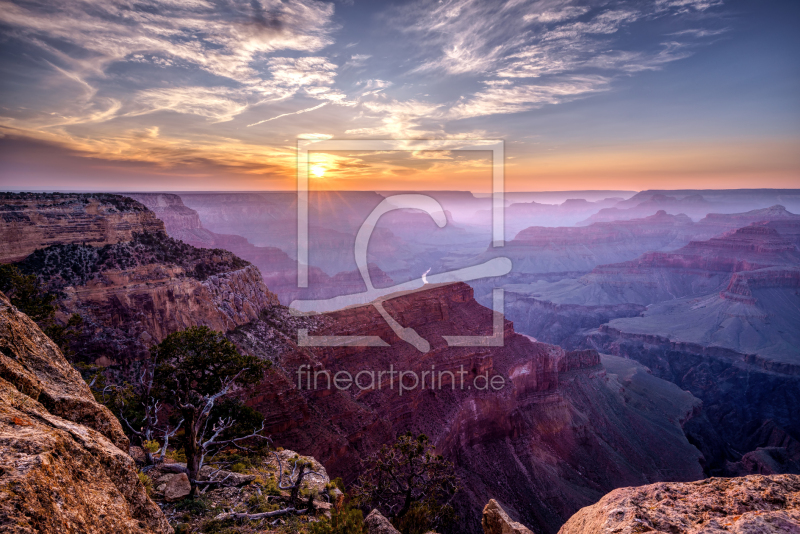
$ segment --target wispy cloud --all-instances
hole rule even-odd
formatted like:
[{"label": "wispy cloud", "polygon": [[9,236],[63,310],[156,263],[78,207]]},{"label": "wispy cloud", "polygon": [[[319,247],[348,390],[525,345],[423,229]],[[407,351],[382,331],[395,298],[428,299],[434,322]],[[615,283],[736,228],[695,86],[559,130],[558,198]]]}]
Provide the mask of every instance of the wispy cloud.
[{"label": "wispy cloud", "polygon": [[451,108],[448,115],[454,119],[460,119],[490,115],[516,113],[533,109],[546,104],[556,104],[571,100],[581,96],[607,89],[609,80],[600,76],[576,77],[563,81],[540,85],[489,84],[487,88]]}]

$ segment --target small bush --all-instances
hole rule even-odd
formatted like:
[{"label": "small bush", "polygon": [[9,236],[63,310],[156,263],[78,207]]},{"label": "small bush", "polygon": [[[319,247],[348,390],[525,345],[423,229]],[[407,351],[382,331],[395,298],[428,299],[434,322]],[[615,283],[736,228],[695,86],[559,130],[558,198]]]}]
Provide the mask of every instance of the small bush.
[{"label": "small bush", "polygon": [[145,488],[146,492],[148,496],[152,496],[153,490],[153,483],[150,477],[146,474],[140,471],[137,473],[140,481]]},{"label": "small bush", "polygon": [[182,448],[178,450],[169,450],[165,453],[167,457],[174,462],[186,463],[186,457],[185,452]]},{"label": "small bush", "polygon": [[189,515],[201,515],[209,510],[210,506],[207,500],[203,498],[199,498],[195,499],[187,498],[175,504],[175,511],[182,511]]},{"label": "small bush", "polygon": [[267,495],[276,496],[280,496],[281,492],[278,487],[277,480],[273,477],[269,477],[267,478],[257,477],[256,482],[260,483],[263,493]]},{"label": "small bush", "polygon": [[230,470],[232,472],[244,474],[248,472],[248,468],[246,464],[242,462],[238,462],[231,465]]},{"label": "small bush", "polygon": [[156,453],[160,449],[160,445],[157,441],[153,440],[148,440],[143,442],[142,446],[145,451],[151,453]]},{"label": "small bush", "polygon": [[327,519],[311,525],[310,534],[362,534],[366,533],[363,521],[363,515],[361,511],[353,508],[349,505],[345,505],[340,508],[338,508],[333,511],[331,519]]},{"label": "small bush", "polygon": [[345,486],[343,481],[341,477],[336,477],[327,484],[326,487],[329,490],[336,488],[345,493]]}]

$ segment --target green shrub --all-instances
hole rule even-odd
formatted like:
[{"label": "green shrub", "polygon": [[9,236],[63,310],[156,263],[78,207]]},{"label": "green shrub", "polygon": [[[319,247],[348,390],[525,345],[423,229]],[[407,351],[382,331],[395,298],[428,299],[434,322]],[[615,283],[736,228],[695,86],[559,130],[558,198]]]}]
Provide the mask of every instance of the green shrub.
[{"label": "green shrub", "polygon": [[331,519],[327,519],[311,525],[310,534],[362,534],[366,533],[363,521],[363,515],[360,510],[353,508],[349,505],[345,505],[338,509],[334,509]]},{"label": "green shrub", "polygon": [[175,511],[182,511],[189,515],[201,515],[210,509],[210,506],[207,500],[203,498],[199,498],[195,499],[187,498],[175,504]]},{"label": "green shrub", "polygon": [[167,457],[174,462],[178,462],[185,463],[186,461],[186,457],[185,452],[183,448],[177,450],[169,450],[165,453]]},{"label": "green shrub", "polygon": [[146,474],[141,471],[137,472],[139,480],[145,488],[146,492],[148,496],[152,496],[153,490],[153,483],[150,477]]}]

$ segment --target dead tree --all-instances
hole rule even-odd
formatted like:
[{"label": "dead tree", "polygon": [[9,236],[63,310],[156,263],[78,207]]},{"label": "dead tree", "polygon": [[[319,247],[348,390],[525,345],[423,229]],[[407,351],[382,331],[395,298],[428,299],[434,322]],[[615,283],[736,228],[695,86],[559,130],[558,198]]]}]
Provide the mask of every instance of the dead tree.
[{"label": "dead tree", "polygon": [[[143,408],[142,424],[137,430],[125,414],[125,402],[120,411],[120,418],[126,425],[130,431],[140,439],[148,467],[164,461],[170,438],[176,434],[183,423],[183,418],[174,427],[161,420],[160,414],[165,404],[154,395],[154,388],[156,360],[149,360],[145,365],[144,369],[133,386],[133,397]],[[157,442],[161,437],[161,443],[158,450],[151,452],[148,448],[148,443]]]},{"label": "dead tree", "polygon": [[299,505],[299,493],[302,487],[302,483],[305,477],[309,475],[324,476],[314,471],[308,470],[313,465],[309,462],[302,462],[299,458],[295,461],[293,469],[291,474],[287,474],[288,482],[284,482],[284,475],[281,460],[277,453],[273,452],[277,462],[279,470],[278,485],[278,489],[290,490],[290,501],[292,505]]}]

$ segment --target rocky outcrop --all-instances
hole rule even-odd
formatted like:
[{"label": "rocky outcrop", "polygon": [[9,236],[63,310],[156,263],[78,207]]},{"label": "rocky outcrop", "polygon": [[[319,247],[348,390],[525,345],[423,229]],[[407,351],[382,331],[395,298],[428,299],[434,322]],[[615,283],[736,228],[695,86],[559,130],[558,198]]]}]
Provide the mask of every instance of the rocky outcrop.
[{"label": "rocky outcrop", "polygon": [[118,446],[127,447],[127,442],[118,423],[106,408],[95,403],[86,385],[64,359],[60,352],[32,321],[18,311],[0,294],[0,345],[2,374],[0,378],[0,523],[19,533],[84,532],[88,534],[103,534],[109,532],[140,533],[171,533],[172,529],[161,511],[149,498],[137,475],[134,461]]},{"label": "rocky outcrop", "polygon": [[800,532],[800,475],[755,476],[740,478],[715,478],[689,483],[659,483],[641,487],[617,489],[604,497],[596,504],[579,510],[561,529],[558,534],[628,534],[643,532],[701,534],[699,533],[780,534]]},{"label": "rocky outcrop", "polygon": [[80,375],[64,358],[59,349],[39,328],[32,320],[12,306],[6,297],[0,292],[0,377],[28,397],[40,403],[52,414],[96,430],[122,450],[128,450],[128,441],[118,420],[106,407],[96,402],[89,388]]},{"label": "rocky outcrop", "polygon": [[165,231],[163,223],[140,203],[122,196],[107,194],[10,193],[0,193],[0,264],[22,260],[37,249],[53,244],[70,243],[81,243],[96,246],[129,241],[134,233]]},{"label": "rocky outcrop", "polygon": [[483,509],[482,518],[482,526],[484,534],[533,534],[529,529],[520,523],[513,521],[498,503],[492,498]]},{"label": "rocky outcrop", "polygon": [[71,314],[79,314],[83,320],[83,334],[73,341],[73,349],[83,360],[104,365],[118,364],[138,359],[145,355],[149,346],[162,340],[170,333],[195,325],[204,325],[219,331],[226,331],[255,319],[264,308],[277,304],[278,300],[266,287],[257,268],[227,251],[218,249],[198,249],[160,233],[134,233],[129,241],[99,247],[73,243],[62,243],[37,250],[17,265],[23,272],[37,275],[47,288],[59,295],[57,318],[64,323]]},{"label": "rocky outcrop", "polygon": [[364,520],[364,524],[367,534],[401,534],[391,524],[379,511],[375,509],[370,512]]},{"label": "rocky outcrop", "polygon": [[[571,352],[515,334],[512,323],[505,321],[503,346],[449,347],[443,336],[492,334],[492,312],[476,303],[470,286],[459,284],[427,285],[423,290],[395,295],[384,303],[387,312],[406,328],[412,328],[432,346],[425,354],[396,336],[373,306],[354,307],[317,317],[286,319],[271,312],[229,334],[244,351],[271,359],[274,372],[253,391],[252,406],[265,414],[268,431],[276,442],[320,459],[331,474],[352,482],[359,476],[363,460],[404,431],[427,434],[440,452],[454,463],[462,490],[454,503],[465,533],[480,533],[480,512],[490,497],[497,499],[525,524],[544,532],[554,532],[571,513],[599,498],[608,488],[664,480],[696,479],[702,476],[699,452],[687,442],[680,425],[695,413],[697,400],[676,387],[645,373],[633,373],[633,384],[647,376],[663,388],[663,401],[654,402],[643,400],[654,384],[639,388],[622,384],[618,374],[607,374],[596,352]],[[308,329],[310,336],[379,335],[387,347],[298,346],[298,328]],[[362,385],[341,390],[326,381],[325,374],[348,373]],[[407,375],[403,392],[399,391],[397,371],[414,372],[420,382]],[[497,389],[485,385],[494,377]]]},{"label": "rocky outcrop", "polygon": [[731,230],[757,223],[775,222],[779,225],[800,221],[800,215],[790,212],[782,205],[777,204],[770,207],[753,210],[741,213],[710,213],[697,223],[698,227],[713,235],[720,235]]},{"label": "rocky outcrop", "polygon": [[511,257],[515,273],[563,273],[588,272],[598,265],[630,260],[645,252],[655,250],[670,250],[687,244],[692,237],[692,221],[684,215],[669,215],[662,211],[642,219],[597,223],[584,227],[531,227],[521,231],[502,248],[488,250],[477,259],[482,261],[497,256]]}]

